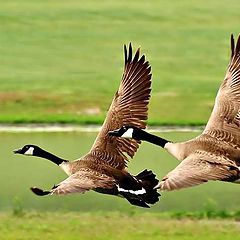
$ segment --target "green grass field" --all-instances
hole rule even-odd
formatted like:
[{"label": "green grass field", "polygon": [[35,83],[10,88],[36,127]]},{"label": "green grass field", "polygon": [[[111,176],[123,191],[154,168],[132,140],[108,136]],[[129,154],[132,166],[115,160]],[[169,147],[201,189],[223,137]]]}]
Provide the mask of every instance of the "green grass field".
[{"label": "green grass field", "polygon": [[123,239],[150,240],[154,239],[158,240],[200,240],[204,239],[215,240],[240,240],[239,229],[240,225],[239,222],[232,220],[209,220],[207,219],[197,220],[185,218],[180,220],[155,215],[144,214],[131,216],[118,213],[112,213],[96,214],[70,212],[72,213],[29,213],[22,216],[14,216],[8,213],[0,214],[0,238],[3,240],[36,240],[40,239],[63,240],[67,239],[72,240],[79,239],[90,240],[94,239],[99,240],[111,239],[117,240]]},{"label": "green grass field", "polygon": [[15,0],[11,1],[1,1],[0,16],[0,122],[61,122],[84,123],[101,123],[120,81],[123,67],[123,44],[132,42],[135,49],[140,45],[153,67],[153,80],[149,124],[204,124],[209,116],[217,90],[225,74],[230,52],[229,38],[231,33],[238,34],[240,30],[239,25],[239,12],[237,0],[227,1],[162,1],[100,1],[95,0],[85,1],[70,0],[66,2],[53,0],[49,1],[45,0],[41,1]]}]

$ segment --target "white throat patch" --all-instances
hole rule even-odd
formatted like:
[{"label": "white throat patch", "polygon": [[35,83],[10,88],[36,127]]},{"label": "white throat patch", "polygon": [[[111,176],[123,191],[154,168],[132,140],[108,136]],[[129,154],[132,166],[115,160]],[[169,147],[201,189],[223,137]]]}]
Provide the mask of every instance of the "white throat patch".
[{"label": "white throat patch", "polygon": [[33,155],[34,148],[32,147],[31,147],[23,154],[26,155]]},{"label": "white throat patch", "polygon": [[132,138],[133,132],[134,129],[132,128],[130,128],[125,132],[124,133],[121,137],[126,138]]}]

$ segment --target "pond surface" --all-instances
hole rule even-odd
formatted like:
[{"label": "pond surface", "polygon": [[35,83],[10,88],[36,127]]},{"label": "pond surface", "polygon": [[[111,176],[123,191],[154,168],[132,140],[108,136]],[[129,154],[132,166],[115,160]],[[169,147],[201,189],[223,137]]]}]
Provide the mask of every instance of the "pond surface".
[{"label": "pond surface", "polygon": [[[20,207],[26,210],[55,210],[72,211],[76,210],[81,211],[121,211],[125,212],[134,211],[182,211],[207,210],[211,209],[218,210],[239,210],[240,196],[240,185],[220,182],[212,182],[191,188],[173,192],[163,192],[160,202],[148,210],[132,206],[125,200],[117,197],[103,195],[95,192],[88,192],[84,194],[78,194],[66,196],[51,196],[39,197],[34,195],[29,188],[35,186],[46,189],[50,189],[54,185],[66,178],[65,173],[49,161],[35,157],[18,155],[14,155],[12,151],[26,144],[35,144],[63,158],[73,160],[88,152],[97,134],[97,133],[66,132],[64,133],[0,133],[1,144],[0,147],[0,167],[1,171],[0,180],[0,210],[8,210],[13,208]],[[179,162],[162,149],[148,143],[143,143],[134,158],[129,163],[129,171],[135,175],[146,168],[153,170],[157,175],[159,179],[163,178],[166,174],[178,164]],[[164,132],[159,135],[171,140],[176,141],[186,140],[199,134],[196,132],[192,133],[186,132]]]}]

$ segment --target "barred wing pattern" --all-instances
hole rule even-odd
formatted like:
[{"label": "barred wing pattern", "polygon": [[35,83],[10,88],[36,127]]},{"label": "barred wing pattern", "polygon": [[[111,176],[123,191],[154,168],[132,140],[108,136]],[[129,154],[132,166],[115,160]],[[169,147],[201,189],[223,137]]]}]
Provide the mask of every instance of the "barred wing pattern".
[{"label": "barred wing pattern", "polygon": [[226,75],[224,80],[220,87],[216,98],[214,107],[211,115],[209,120],[203,133],[211,136],[220,140],[225,141],[234,146],[240,147],[240,37],[238,37],[237,43],[235,48],[233,35],[231,35],[231,56]]},{"label": "barred wing pattern", "polygon": [[175,169],[168,173],[158,185],[157,188],[168,191],[189,187],[201,184],[206,182],[210,180],[222,180],[230,178],[235,175],[237,175],[238,169],[230,168],[228,164],[218,164],[225,161],[218,158],[220,157],[214,156],[206,155],[198,153],[194,153],[182,161]]},{"label": "barred wing pattern", "polygon": [[124,46],[125,60],[125,68],[119,88],[114,97],[101,130],[96,139],[89,154],[97,156],[101,161],[105,161],[113,167],[119,169],[123,169],[126,167],[127,155],[132,158],[137,150],[140,142],[133,139],[123,139],[107,135],[109,131],[122,127],[124,125],[129,125],[138,127],[142,129],[146,128],[146,121],[148,117],[148,105],[150,97],[151,88],[151,69],[143,54],[140,58],[140,49],[137,50],[134,57],[132,57],[132,48],[130,43],[128,53],[126,46]]}]

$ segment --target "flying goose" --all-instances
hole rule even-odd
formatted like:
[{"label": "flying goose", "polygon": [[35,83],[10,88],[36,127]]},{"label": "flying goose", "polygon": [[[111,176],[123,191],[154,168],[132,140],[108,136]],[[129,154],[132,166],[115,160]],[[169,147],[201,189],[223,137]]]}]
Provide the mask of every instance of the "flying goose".
[{"label": "flying goose", "polygon": [[127,155],[132,158],[139,147],[140,141],[132,139],[122,139],[109,136],[108,132],[123,125],[131,125],[141,129],[146,127],[147,112],[151,89],[151,68],[144,55],[140,56],[140,48],[137,49],[134,57],[132,57],[132,48],[130,43],[128,52],[124,44],[125,66],[123,76],[118,90],[115,95],[102,127],[90,151],[84,156],[74,161],[65,160],[34,145],[26,145],[22,148],[14,151],[14,153],[41,157],[50,160],[64,170],[69,177],[52,188],[51,190],[45,191],[36,187],[30,188],[34,193],[41,196],[46,195],[60,195],[72,193],[83,193],[89,190],[93,190],[100,193],[120,196],[126,198],[131,204],[143,207],[149,207],[148,204],[153,204],[158,202],[160,194],[153,188],[157,185],[158,181],[152,171],[146,170],[133,177],[127,170]]},{"label": "flying goose", "polygon": [[175,143],[157,136],[153,135],[142,130],[135,126],[126,125],[116,130],[108,132],[110,135],[119,137],[132,138],[136,140],[144,140],[164,148],[171,154],[181,162],[177,167],[166,175],[158,184],[156,188],[169,191],[194,186],[212,180],[217,180],[231,182],[240,183],[240,35],[235,48],[233,35],[231,35],[231,56],[226,75],[224,80],[220,87],[215,100],[215,104],[209,120],[203,132],[195,138],[185,142]]}]

